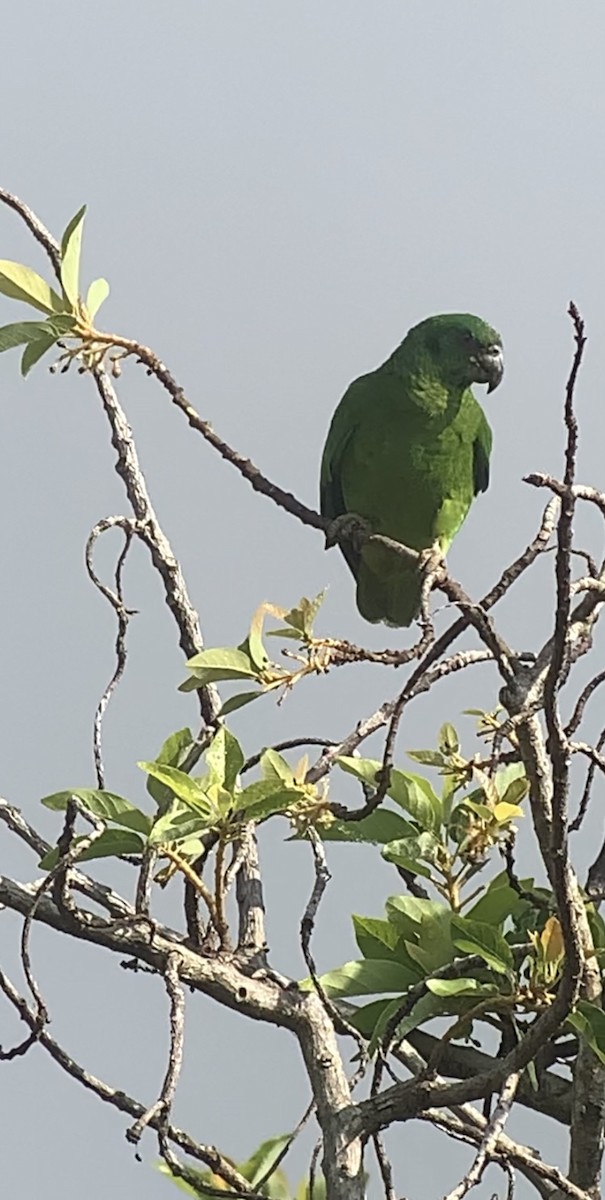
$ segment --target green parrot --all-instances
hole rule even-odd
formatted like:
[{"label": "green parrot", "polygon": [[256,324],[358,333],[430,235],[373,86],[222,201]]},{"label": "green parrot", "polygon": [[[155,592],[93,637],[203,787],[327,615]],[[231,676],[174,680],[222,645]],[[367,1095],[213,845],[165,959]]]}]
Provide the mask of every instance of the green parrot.
[{"label": "green parrot", "polygon": [[[445,554],[467,514],[474,497],[488,488],[492,431],[469,385],[487,383],[489,393],[497,387],[504,373],[501,336],[481,319],[471,314],[443,314],[430,317],[410,330],[404,340],[382,366],[352,382],[334,413],[323,452],[320,487],[322,515],[335,521],[349,513],[359,516],[373,530],[418,551]],[[357,583],[357,607],[365,620],[408,627],[420,611],[422,570],[383,547],[368,544],[358,551],[351,541],[340,546]]]}]

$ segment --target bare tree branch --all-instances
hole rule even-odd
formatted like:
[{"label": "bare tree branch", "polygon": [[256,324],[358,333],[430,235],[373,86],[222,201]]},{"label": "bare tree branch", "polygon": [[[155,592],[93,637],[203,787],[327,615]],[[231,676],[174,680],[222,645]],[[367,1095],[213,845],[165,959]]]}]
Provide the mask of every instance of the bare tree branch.
[{"label": "bare tree branch", "polygon": [[[145,1107],[122,1091],[111,1087],[80,1066],[50,1035],[46,1029],[36,1032],[37,1019],[35,1014],[16,990],[5,974],[0,969],[0,988],[24,1021],[35,1033],[35,1039],[50,1055],[65,1072],[104,1101],[139,1120],[145,1115]],[[254,1195],[253,1190],[247,1180],[212,1146],[206,1146],[196,1142],[186,1133],[172,1126],[168,1126],[166,1133],[171,1140],[193,1158],[205,1164],[216,1174],[220,1176],[235,1190],[247,1195]],[[155,1114],[148,1122],[151,1127],[157,1129],[161,1126],[162,1114]]]},{"label": "bare tree branch", "polygon": [[485,1168],[493,1157],[499,1139],[513,1104],[519,1080],[519,1073],[512,1073],[505,1081],[500,1094],[498,1102],[484,1132],[477,1154],[471,1167],[458,1186],[448,1193],[444,1200],[461,1200],[480,1181]]},{"label": "bare tree branch", "polygon": [[144,1129],[154,1121],[158,1120],[158,1130],[166,1136],[169,1128],[169,1118],[182,1065],[184,1036],[185,1001],[178,970],[179,965],[177,952],[172,952],[167,955],[164,976],[165,983],[170,1001],[170,1045],[167,1069],[158,1100],[146,1110],[126,1132],[127,1139],[135,1145],[139,1142]]}]

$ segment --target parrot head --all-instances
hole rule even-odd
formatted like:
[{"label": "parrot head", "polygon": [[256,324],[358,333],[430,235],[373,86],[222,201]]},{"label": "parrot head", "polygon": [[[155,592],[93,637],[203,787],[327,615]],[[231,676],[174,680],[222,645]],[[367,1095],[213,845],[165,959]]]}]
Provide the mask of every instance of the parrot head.
[{"label": "parrot head", "polygon": [[401,349],[407,346],[439,367],[439,373],[467,388],[473,383],[488,384],[487,391],[492,393],[502,380],[504,367],[502,342],[499,334],[483,320],[471,314],[443,314],[430,317],[409,331]]}]

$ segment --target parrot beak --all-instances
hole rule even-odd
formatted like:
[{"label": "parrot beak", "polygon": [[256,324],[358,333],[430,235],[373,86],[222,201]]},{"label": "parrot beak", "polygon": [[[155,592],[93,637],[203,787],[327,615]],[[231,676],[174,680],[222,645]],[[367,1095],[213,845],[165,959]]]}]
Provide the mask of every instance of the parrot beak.
[{"label": "parrot beak", "polygon": [[487,392],[495,391],[499,383],[501,383],[504,372],[504,357],[501,344],[496,342],[475,354],[474,359],[481,373],[476,383],[487,383]]}]

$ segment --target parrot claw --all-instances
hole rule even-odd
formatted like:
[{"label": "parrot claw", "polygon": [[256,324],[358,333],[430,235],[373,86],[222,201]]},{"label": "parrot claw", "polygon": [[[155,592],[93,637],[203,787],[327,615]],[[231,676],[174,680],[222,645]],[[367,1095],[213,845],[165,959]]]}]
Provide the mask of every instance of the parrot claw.
[{"label": "parrot claw", "polygon": [[442,551],[439,542],[435,541],[431,546],[420,552],[419,559],[419,568],[424,576],[435,576],[439,570],[445,567],[445,556]]},{"label": "parrot claw", "polygon": [[440,545],[437,541],[419,554],[419,569],[422,577],[421,594],[421,621],[430,623],[429,608],[429,598],[439,573],[446,570],[445,557]]},{"label": "parrot claw", "polygon": [[326,550],[344,541],[351,542],[357,550],[358,544],[371,535],[373,531],[369,523],[362,517],[355,513],[345,513],[335,518],[326,530],[325,543]]}]

